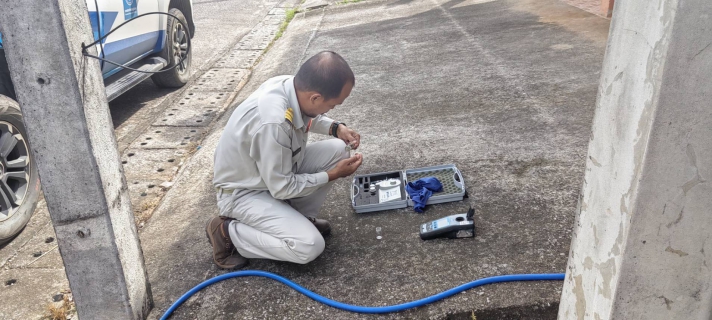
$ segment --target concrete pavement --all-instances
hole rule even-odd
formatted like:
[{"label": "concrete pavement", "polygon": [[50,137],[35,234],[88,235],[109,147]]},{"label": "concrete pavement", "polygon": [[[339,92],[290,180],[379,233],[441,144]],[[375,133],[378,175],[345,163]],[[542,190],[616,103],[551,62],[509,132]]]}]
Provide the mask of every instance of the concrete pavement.
[{"label": "concrete pavement", "polygon": [[[279,74],[292,74],[303,59],[322,50],[335,50],[345,57],[356,73],[357,84],[349,100],[329,114],[361,132],[364,161],[360,174],[453,163],[462,170],[471,196],[466,201],[429,207],[423,215],[408,209],[356,215],[349,205],[349,181],[337,181],[320,214],[333,222],[333,233],[322,256],[307,266],[253,259],[249,268],[276,272],[324,296],[347,303],[372,306],[396,304],[428,296],[478,278],[503,274],[564,272],[575,206],[582,178],[608,21],[557,1],[483,1],[393,0],[331,6],[297,16],[281,40],[269,51],[237,98],[235,106],[266,79]],[[361,319],[365,318],[468,319],[473,315],[487,319],[554,319],[562,282],[510,283],[480,287],[425,307],[396,314],[372,316],[352,314],[321,305],[277,283],[263,279],[231,279],[203,290],[179,309],[174,319]],[[210,133],[142,232],[141,238],[156,306],[150,318],[156,318],[184,292],[205,279],[224,273],[212,264],[209,245],[203,233],[204,223],[217,212],[212,185],[212,155],[229,111],[216,123],[217,131]],[[476,208],[476,239],[421,241],[416,233],[418,224],[465,210],[470,204]],[[383,240],[376,240],[375,227],[382,227]]]}]

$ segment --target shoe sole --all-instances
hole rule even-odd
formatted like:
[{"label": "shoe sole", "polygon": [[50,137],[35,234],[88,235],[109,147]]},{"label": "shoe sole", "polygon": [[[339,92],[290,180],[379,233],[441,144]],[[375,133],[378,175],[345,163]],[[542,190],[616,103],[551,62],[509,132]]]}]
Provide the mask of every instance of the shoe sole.
[{"label": "shoe sole", "polygon": [[[228,266],[219,264],[216,260],[213,251],[213,261],[219,268],[224,269],[230,269],[241,268],[246,266],[249,264],[249,260],[245,260],[247,261],[243,264],[241,266],[240,264],[233,266]],[[207,225],[205,230],[206,236],[212,248],[213,247],[214,248],[215,244],[214,246],[215,241],[214,240],[210,235],[209,229],[210,225],[210,220]]]}]

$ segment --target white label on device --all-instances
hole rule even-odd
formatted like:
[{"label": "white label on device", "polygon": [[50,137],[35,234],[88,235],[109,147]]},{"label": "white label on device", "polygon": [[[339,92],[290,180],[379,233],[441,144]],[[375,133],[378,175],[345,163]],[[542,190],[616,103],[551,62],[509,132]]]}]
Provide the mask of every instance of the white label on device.
[{"label": "white label on device", "polygon": [[380,198],[379,202],[385,202],[395,200],[399,200],[401,199],[401,195],[400,188],[392,188],[394,189],[389,189],[385,190],[381,189],[379,191],[379,198]]}]

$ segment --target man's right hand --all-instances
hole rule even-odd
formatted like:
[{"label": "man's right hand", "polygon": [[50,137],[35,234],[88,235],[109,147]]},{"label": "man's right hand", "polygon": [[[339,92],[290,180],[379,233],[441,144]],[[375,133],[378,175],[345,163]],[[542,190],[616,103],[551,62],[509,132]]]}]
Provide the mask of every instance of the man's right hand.
[{"label": "man's right hand", "polygon": [[336,180],[336,179],[349,176],[353,174],[359,167],[362,163],[363,158],[361,154],[356,154],[347,159],[344,159],[338,162],[335,167],[327,172],[330,181]]}]

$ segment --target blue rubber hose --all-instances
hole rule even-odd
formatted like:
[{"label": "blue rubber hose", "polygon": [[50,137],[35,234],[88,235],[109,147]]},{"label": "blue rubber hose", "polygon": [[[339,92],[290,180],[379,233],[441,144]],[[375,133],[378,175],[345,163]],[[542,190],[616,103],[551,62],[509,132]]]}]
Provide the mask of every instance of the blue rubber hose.
[{"label": "blue rubber hose", "polygon": [[230,278],[255,276],[269,278],[280,282],[316,301],[332,307],[352,312],[363,313],[391,313],[422,306],[451,296],[475,287],[493,283],[520,281],[551,280],[564,280],[565,274],[561,273],[547,274],[521,274],[496,276],[479,279],[422,299],[414,301],[391,306],[369,307],[352,305],[332,300],[319,295],[283,277],[273,273],[255,270],[247,270],[227,273],[207,280],[201,283],[184,294],[175,302],[168,309],[160,319],[165,320],[184,302],[194,294],[206,287],[213,284]]}]

